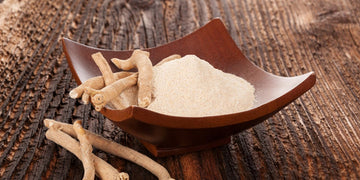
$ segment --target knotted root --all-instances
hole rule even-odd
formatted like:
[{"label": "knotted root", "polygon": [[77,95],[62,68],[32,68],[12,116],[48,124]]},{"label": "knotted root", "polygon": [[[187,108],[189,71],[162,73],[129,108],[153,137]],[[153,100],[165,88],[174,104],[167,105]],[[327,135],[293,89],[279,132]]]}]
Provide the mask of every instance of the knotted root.
[{"label": "knotted root", "polygon": [[[51,122],[47,122],[49,123],[45,123],[49,129],[47,131],[45,135],[46,135],[47,139],[48,139],[65,148],[66,149],[71,152],[84,163],[87,163],[83,158],[82,152],[80,147],[80,143],[70,136],[62,131],[59,127],[62,128],[59,126],[52,126],[55,125]],[[120,173],[113,167],[105,161],[91,153],[89,153],[90,158],[93,159],[94,163],[94,167],[97,177],[98,175],[101,179],[118,180],[128,180],[129,176],[125,173]],[[76,133],[72,127],[71,128],[74,134],[76,134]]]},{"label": "knotted root", "polygon": [[73,128],[75,132],[80,143],[81,155],[82,163],[83,161],[84,173],[83,180],[91,180],[95,178],[95,169],[93,156],[91,155],[93,150],[92,146],[89,142],[87,136],[85,135],[85,131],[81,125],[81,121],[79,120],[78,120],[74,122]]},{"label": "knotted root", "polygon": [[149,52],[144,51],[140,50],[134,50],[131,56],[131,57],[126,60],[122,60],[115,58],[111,59],[112,62],[119,68],[125,70],[129,70],[135,67],[138,69],[139,74],[138,81],[137,83],[139,88],[138,91],[138,106],[143,107],[147,107],[150,103],[151,101],[153,82],[152,80],[153,76],[152,62],[149,58]]},{"label": "knotted root", "polygon": [[[109,86],[110,85],[116,81],[116,78],[110,67],[110,66],[107,61],[100,52],[99,52],[91,55],[94,61],[97,65],[102,73],[105,85],[105,86]],[[112,106],[116,109],[121,109],[125,108],[125,107],[121,101],[121,97],[117,96],[112,99],[111,98],[110,105]],[[95,105],[96,110],[100,111],[103,106],[97,107]],[[91,100],[93,97],[94,96],[91,96]],[[119,95],[121,93],[120,91]]]},{"label": "knotted root", "polygon": [[[125,108],[122,102],[120,101],[119,96],[125,89],[134,85],[137,83],[139,87],[138,96],[138,105],[141,107],[146,107],[150,104],[152,91],[152,77],[153,75],[152,64],[149,58],[149,53],[145,51],[135,50],[130,58],[126,60],[122,60],[114,58],[111,60],[117,67],[126,70],[137,67],[139,72],[128,72],[124,71],[115,73],[112,73],[110,66],[100,52],[92,55],[92,57],[98,66],[103,75],[91,78],[71,91],[69,94],[71,98],[77,98],[82,97],[82,101],[86,104],[91,100],[94,105],[96,110],[99,111],[107,104],[111,105],[117,109],[121,109]],[[180,55],[174,54],[163,59],[154,66],[159,66],[165,63],[182,57]]]},{"label": "knotted root", "polygon": [[[126,159],[139,165],[143,167],[148,170],[156,176],[161,180],[168,180],[172,179],[170,175],[166,169],[162,166],[148,157],[134,150],[106,139],[102,137],[87,130],[85,130],[85,133],[88,138],[89,142],[96,148],[115,155],[122,158]],[[77,135],[73,128],[73,125],[59,122],[51,119],[45,119],[44,122],[45,126],[51,129],[52,126],[55,129],[60,129],[67,134],[73,137],[77,137]]]},{"label": "knotted root", "polygon": [[[87,87],[91,88],[95,90],[99,90],[105,87],[105,82],[103,76],[97,76],[87,80],[83,83],[72,90],[69,92],[70,97],[74,99],[82,97],[83,102],[86,104],[90,101],[90,95],[85,92],[85,88]],[[116,81],[121,79],[129,76],[135,73],[131,72],[121,71],[123,72],[118,72],[114,73]]]},{"label": "knotted root", "polygon": [[114,99],[119,98],[119,94],[125,90],[125,89],[130,87],[136,84],[138,75],[139,74],[135,73],[127,77],[120,79],[116,81],[110,85],[106,86],[102,89],[100,90],[96,90],[92,88],[88,87],[85,88],[85,92],[91,96],[91,100],[94,105],[96,110],[99,111],[109,102],[112,102],[114,105],[113,101]]}]

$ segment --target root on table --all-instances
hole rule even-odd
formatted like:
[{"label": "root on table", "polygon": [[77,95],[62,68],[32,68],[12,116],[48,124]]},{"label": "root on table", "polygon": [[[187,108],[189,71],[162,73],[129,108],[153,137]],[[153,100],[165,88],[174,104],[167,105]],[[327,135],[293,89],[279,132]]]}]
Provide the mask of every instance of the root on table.
[{"label": "root on table", "polygon": [[[87,138],[89,143],[96,148],[109,153],[128,160],[137,164],[143,167],[148,170],[160,179],[163,180],[168,180],[172,179],[170,175],[166,169],[158,163],[146,156],[134,150],[104,138],[87,130],[83,129],[84,133]],[[47,138],[53,141],[67,149],[75,154],[78,158],[82,160],[80,145],[76,140],[71,137],[79,138],[73,127],[74,125],[58,122],[54,120],[50,119],[45,119],[44,122],[45,126],[49,128],[48,132],[46,133]],[[98,171],[96,166],[98,162],[95,155],[95,169],[97,173]],[[60,133],[61,137],[55,135],[59,135]]]}]

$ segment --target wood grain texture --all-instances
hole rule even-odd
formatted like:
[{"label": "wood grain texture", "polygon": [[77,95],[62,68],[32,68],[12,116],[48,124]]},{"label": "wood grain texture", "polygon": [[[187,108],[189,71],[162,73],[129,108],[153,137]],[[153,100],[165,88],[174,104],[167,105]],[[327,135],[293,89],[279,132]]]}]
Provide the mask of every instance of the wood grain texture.
[{"label": "wood grain texture", "polygon": [[[230,144],[210,150],[169,157],[154,159],[166,167],[175,179],[271,179],[288,178],[323,179],[333,178],[360,179],[360,122],[360,11],[360,2],[353,0],[332,1],[328,0],[311,1],[257,0],[232,1],[218,0],[158,1],[131,0],[127,1],[91,0],[66,0],[40,1],[30,0],[18,11],[9,12],[0,29],[0,177],[4,179],[80,179],[83,172],[81,162],[74,156],[62,148],[47,140],[44,136],[45,128],[42,122],[44,118],[50,118],[69,123],[78,118],[83,119],[85,128],[151,156],[135,138],[119,129],[88,105],[84,105],[78,100],[72,100],[68,95],[69,91],[76,86],[63,54],[58,38],[66,37],[88,45],[104,48],[120,50],[158,46],[180,38],[200,27],[213,18],[220,17],[225,23],[233,39],[246,56],[255,64],[273,74],[284,76],[296,76],[314,70],[318,79],[316,85],[308,92],[266,121],[252,128],[233,136]],[[128,172],[132,179],[156,179],[153,175],[137,165],[97,150],[95,154],[108,161],[119,170]]]}]

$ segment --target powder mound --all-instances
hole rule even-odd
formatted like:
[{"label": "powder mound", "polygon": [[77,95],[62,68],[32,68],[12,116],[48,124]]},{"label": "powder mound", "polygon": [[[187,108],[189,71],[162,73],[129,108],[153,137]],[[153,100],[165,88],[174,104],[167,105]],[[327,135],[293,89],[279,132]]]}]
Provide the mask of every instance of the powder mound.
[{"label": "powder mound", "polygon": [[240,112],[248,109],[252,107],[255,99],[254,92],[255,90],[253,86],[245,80],[235,75],[224,72],[215,68],[207,62],[194,55],[187,55],[182,58],[171,61],[154,68],[154,78],[153,76],[154,85],[153,92],[154,98],[152,102],[147,108],[153,111],[165,114],[177,116],[197,117],[219,115]]}]

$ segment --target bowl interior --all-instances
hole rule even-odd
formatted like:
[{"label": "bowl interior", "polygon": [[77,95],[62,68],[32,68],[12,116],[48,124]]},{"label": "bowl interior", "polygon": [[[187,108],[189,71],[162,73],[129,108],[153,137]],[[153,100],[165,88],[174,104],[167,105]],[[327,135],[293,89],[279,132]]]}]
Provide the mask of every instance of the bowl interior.
[{"label": "bowl interior", "polygon": [[[177,128],[210,128],[222,126],[228,126],[243,123],[265,117],[276,112],[294,100],[312,87],[315,82],[315,76],[313,72],[294,77],[281,77],[266,72],[256,66],[245,57],[238,48],[227,31],[221,20],[217,19],[211,21],[205,26],[186,36],[180,39],[158,47],[145,49],[150,52],[150,58],[154,65],[162,59],[173,54],[179,54],[183,56],[189,54],[194,54],[210,63],[217,69],[240,76],[250,82],[255,88],[256,103],[250,110],[226,115],[202,117],[178,117],[166,115],[135,106],[129,107],[123,110],[114,110],[105,108],[100,112],[113,121],[118,122],[131,118],[147,123],[164,127]],[[67,39],[63,39],[64,50],[74,77],[79,85],[80,84],[90,78],[101,74],[95,63],[91,60],[91,54],[98,52],[102,52],[105,58],[109,60],[114,57],[125,59],[131,55],[131,51],[117,51],[94,48]],[[119,70],[110,63],[114,72]]]}]

